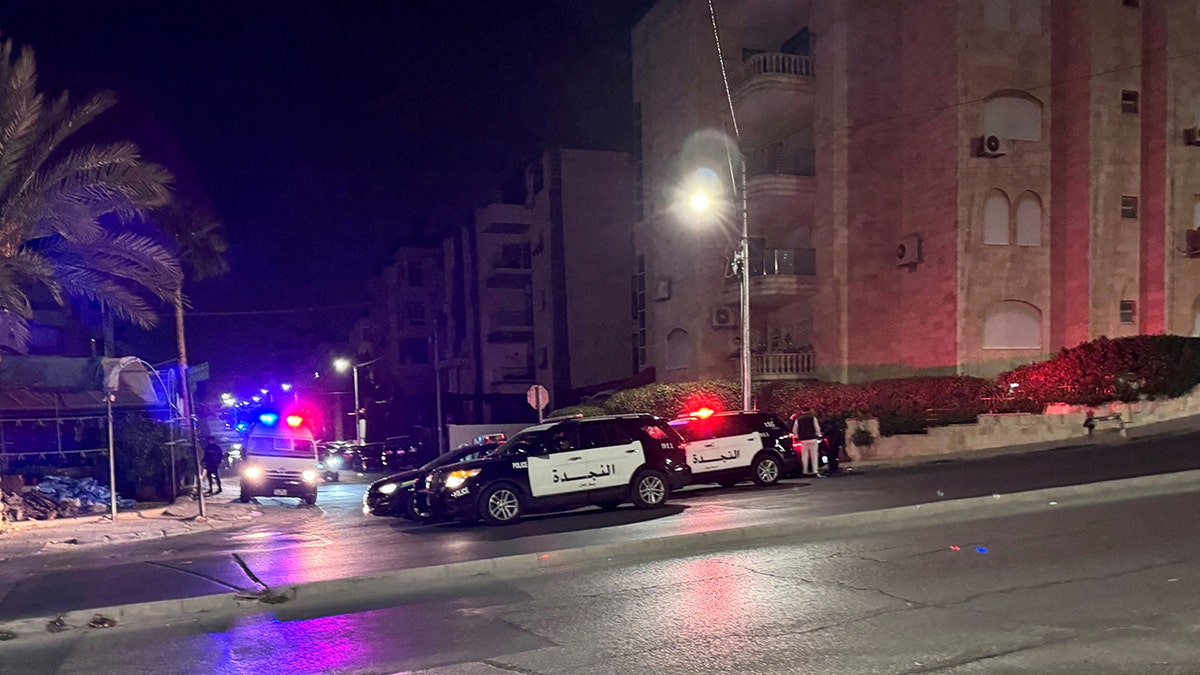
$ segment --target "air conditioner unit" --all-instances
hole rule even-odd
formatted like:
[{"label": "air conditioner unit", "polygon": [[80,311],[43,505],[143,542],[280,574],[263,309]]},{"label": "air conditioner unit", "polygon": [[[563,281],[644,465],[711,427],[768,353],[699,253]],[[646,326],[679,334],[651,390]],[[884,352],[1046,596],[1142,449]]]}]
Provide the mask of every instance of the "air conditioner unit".
[{"label": "air conditioner unit", "polygon": [[921,262],[921,240],[919,235],[912,235],[901,240],[897,245],[895,251],[896,264],[899,266],[914,265]]},{"label": "air conditioner unit", "polygon": [[1183,130],[1185,144],[1188,145],[1196,146],[1200,145],[1200,127],[1194,127],[1190,128],[1187,128]]},{"label": "air conditioner unit", "polygon": [[978,156],[985,157],[999,157],[1006,154],[1007,140],[995,134],[988,134],[983,136],[979,139],[978,152]]},{"label": "air conditioner unit", "polygon": [[716,328],[725,328],[737,326],[737,315],[732,307],[721,306],[712,309],[712,326]]}]

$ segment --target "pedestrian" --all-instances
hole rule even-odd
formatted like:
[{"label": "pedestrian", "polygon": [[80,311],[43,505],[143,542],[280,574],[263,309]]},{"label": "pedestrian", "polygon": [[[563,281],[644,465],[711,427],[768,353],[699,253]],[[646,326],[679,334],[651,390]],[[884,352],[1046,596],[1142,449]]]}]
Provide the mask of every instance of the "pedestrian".
[{"label": "pedestrian", "polygon": [[840,454],[843,448],[845,432],[840,418],[831,415],[826,417],[821,421],[822,433],[824,441],[824,449],[826,453],[826,475],[838,475]]},{"label": "pedestrian", "polygon": [[224,453],[220,446],[216,443],[214,438],[210,436],[207,440],[204,450],[203,457],[204,466],[206,471],[209,486],[206,494],[218,494],[222,492],[222,487],[219,473],[221,466],[224,462]]},{"label": "pedestrian", "polygon": [[792,432],[801,443],[801,464],[800,469],[801,475],[810,475],[821,478],[820,465],[820,459],[821,429],[816,416],[806,406],[795,418],[793,423]]}]

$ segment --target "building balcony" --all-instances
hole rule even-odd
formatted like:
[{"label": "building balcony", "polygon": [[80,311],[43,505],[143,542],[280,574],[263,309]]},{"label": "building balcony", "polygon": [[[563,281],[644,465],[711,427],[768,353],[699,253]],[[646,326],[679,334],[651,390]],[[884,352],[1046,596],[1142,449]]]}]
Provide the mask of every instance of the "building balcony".
[{"label": "building balcony", "polygon": [[746,155],[747,188],[748,198],[751,202],[766,197],[786,197],[811,196],[815,190],[815,150],[811,148],[797,147],[790,147],[786,144],[776,143],[750,151]]},{"label": "building balcony", "polygon": [[[758,248],[752,245],[750,251],[749,273],[751,302],[752,306],[764,306],[768,309],[794,301],[797,296],[816,292],[815,249],[770,249]],[[726,278],[726,302],[737,302],[739,275],[734,274]]]},{"label": "building balcony", "polygon": [[534,379],[534,373],[533,369],[530,365],[529,367],[498,367],[492,369],[492,384],[518,383],[516,384],[532,383]]},{"label": "building balcony", "polygon": [[814,68],[811,56],[766,52],[751,55],[735,75],[737,83],[732,92],[733,105],[742,131],[743,138],[752,142],[758,139],[766,140],[788,130],[811,127],[813,120]]},{"label": "building balcony", "polygon": [[790,380],[799,379],[811,376],[814,370],[814,353],[810,351],[805,352],[765,353],[751,354],[751,373],[752,379],[760,381],[767,380]]}]

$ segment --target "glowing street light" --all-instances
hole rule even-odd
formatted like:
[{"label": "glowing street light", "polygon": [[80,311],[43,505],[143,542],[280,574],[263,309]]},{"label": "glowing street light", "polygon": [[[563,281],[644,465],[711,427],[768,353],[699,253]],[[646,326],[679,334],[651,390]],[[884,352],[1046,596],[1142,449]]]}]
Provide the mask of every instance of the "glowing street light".
[{"label": "glowing street light", "polygon": [[339,372],[344,373],[348,369],[352,370],[353,378],[354,414],[356,438],[356,444],[360,446],[364,444],[365,430],[365,419],[363,419],[360,403],[358,369],[377,362],[381,357],[362,363],[356,363],[344,357],[333,360],[334,368]]},{"label": "glowing street light", "polygon": [[287,392],[291,390],[292,388],[292,384],[288,383],[283,383],[279,386],[283,392]]}]

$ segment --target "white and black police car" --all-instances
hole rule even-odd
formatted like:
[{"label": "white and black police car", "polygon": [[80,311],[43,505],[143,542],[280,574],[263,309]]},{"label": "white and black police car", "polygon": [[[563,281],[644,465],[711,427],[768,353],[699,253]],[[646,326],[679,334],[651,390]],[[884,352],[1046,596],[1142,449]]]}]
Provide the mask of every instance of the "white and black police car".
[{"label": "white and black police car", "polygon": [[525,429],[485,458],[440,467],[426,475],[421,493],[435,519],[478,520],[495,525],[514,522],[527,513],[563,510],[589,505],[610,509],[629,501],[639,508],[655,508],[665,505],[672,491],[688,484],[691,473],[685,457],[685,442],[666,420],[647,414],[630,414],[552,421]]},{"label": "white and black police car", "polygon": [[768,413],[753,411],[725,412],[716,413],[707,407],[671,421],[670,425],[683,436],[687,443],[687,460],[692,472],[692,484],[717,483],[728,488],[741,481],[751,480],[758,486],[772,485],[799,465],[798,442],[779,418]]}]

